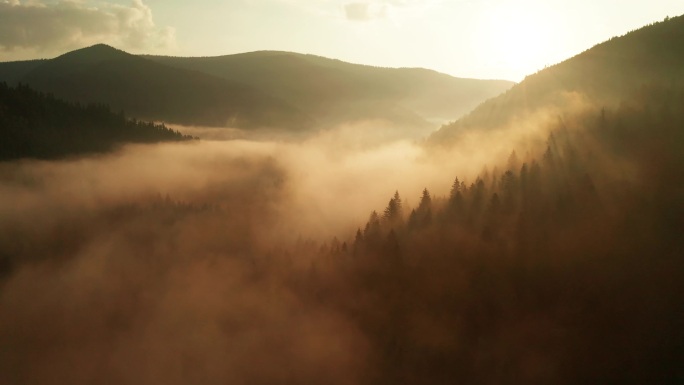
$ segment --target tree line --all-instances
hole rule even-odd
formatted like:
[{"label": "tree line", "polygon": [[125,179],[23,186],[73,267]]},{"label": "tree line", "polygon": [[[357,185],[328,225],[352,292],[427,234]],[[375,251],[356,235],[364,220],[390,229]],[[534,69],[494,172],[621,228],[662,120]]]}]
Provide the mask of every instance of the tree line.
[{"label": "tree line", "polygon": [[189,140],[194,138],[182,134],[161,124],[126,118],[123,112],[113,113],[108,106],[101,104],[87,104],[71,103],[56,98],[51,94],[40,93],[23,84],[12,87],[0,82],[0,129],[3,139],[0,143],[0,160],[9,160],[23,158],[53,159],[68,156],[109,151],[118,145],[126,143],[148,143]]}]

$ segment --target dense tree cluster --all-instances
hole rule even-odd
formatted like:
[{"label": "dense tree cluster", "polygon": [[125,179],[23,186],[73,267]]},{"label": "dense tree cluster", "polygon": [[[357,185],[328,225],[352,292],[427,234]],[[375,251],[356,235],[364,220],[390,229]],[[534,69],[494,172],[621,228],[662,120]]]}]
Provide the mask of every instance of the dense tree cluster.
[{"label": "dense tree cluster", "polygon": [[127,119],[123,113],[112,113],[108,106],[95,104],[83,105],[62,101],[49,94],[42,94],[22,84],[12,87],[0,82],[0,129],[3,139],[0,143],[0,160],[6,160],[22,158],[41,158],[48,159],[81,154],[108,151],[118,144],[129,143],[147,143],[193,139],[161,124]]},{"label": "dense tree cluster", "polygon": [[604,109],[558,120],[543,150],[520,157],[514,151],[502,171],[485,171],[469,184],[456,177],[448,197],[435,197],[424,189],[419,205],[406,216],[396,192],[381,217],[375,211],[348,249],[323,248],[330,258],[317,259],[307,285],[303,283],[302,293],[315,293],[319,302],[337,308],[354,320],[378,349],[377,376],[371,383],[571,383],[680,383],[684,378],[684,334],[683,301],[684,283],[684,89],[643,88],[640,97],[613,110]]}]

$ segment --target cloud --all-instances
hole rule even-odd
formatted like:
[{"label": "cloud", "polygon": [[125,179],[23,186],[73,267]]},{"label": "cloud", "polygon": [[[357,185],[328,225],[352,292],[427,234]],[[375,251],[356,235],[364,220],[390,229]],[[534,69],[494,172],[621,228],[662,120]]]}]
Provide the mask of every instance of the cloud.
[{"label": "cloud", "polygon": [[[362,312],[348,314],[346,297],[337,294],[355,291],[364,271],[346,268],[353,259],[342,258],[344,269],[317,253],[319,242],[338,237],[349,242],[372,210],[382,209],[397,189],[403,195],[405,208],[415,206],[425,186],[436,198],[448,194],[454,175],[471,182],[484,163],[499,158],[504,161],[524,126],[520,121],[512,131],[482,131],[463,138],[455,149],[440,153],[400,139],[388,140],[397,128],[374,120],[344,125],[300,141],[207,141],[127,146],[112,154],[59,161],[0,162],[0,359],[0,383],[43,384],[47,383],[188,384],[211,382],[237,384],[306,383],[352,384],[376,383],[376,360],[385,358],[386,342],[372,330],[395,314],[374,306],[370,325],[356,316],[375,304],[375,294],[354,296]],[[407,323],[426,344],[449,344],[440,320],[407,318]],[[319,290],[318,277],[334,286],[329,292]]]},{"label": "cloud", "polygon": [[401,10],[411,12],[420,7],[425,7],[439,2],[441,0],[366,0],[347,3],[344,6],[345,15],[348,20],[355,21],[366,21],[382,19],[395,14]]},{"label": "cloud", "polygon": [[347,19],[351,20],[360,21],[364,21],[384,16],[384,7],[381,8],[379,12],[372,12],[370,4],[366,3],[348,3],[344,8]]},{"label": "cloud", "polygon": [[174,29],[170,27],[159,27],[154,24],[151,8],[144,4],[142,0],[133,0],[129,5],[107,4],[92,5],[87,2],[62,0],[55,2],[48,2],[44,0],[29,1],[12,0],[0,2],[0,52],[24,51],[45,52],[62,51],[102,42],[133,50],[150,50],[175,47]]}]

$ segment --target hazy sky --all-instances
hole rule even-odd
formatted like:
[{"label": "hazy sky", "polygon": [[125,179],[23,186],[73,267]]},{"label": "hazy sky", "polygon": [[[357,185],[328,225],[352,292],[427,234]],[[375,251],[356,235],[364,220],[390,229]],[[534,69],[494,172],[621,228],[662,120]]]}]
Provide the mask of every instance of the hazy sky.
[{"label": "hazy sky", "polygon": [[100,42],[104,42],[133,53],[157,53],[184,56],[211,56],[258,50],[282,50],[310,53],[357,63],[397,67],[426,67],[460,77],[493,78],[520,80],[527,74],[570,57],[604,40],[669,16],[684,15],[684,0],[295,0],[0,0],[0,61],[55,56],[66,51]]}]

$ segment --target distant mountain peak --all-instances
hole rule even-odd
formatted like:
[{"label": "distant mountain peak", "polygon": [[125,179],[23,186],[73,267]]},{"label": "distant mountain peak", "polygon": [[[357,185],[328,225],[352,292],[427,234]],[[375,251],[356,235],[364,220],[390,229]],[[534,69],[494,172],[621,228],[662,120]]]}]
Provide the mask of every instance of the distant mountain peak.
[{"label": "distant mountain peak", "polygon": [[66,53],[56,58],[56,60],[75,60],[80,62],[84,61],[91,62],[97,62],[123,58],[128,57],[133,58],[135,56],[128,53],[105,44],[100,43],[92,46],[79,49]]}]

